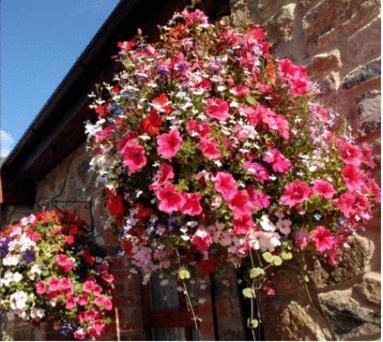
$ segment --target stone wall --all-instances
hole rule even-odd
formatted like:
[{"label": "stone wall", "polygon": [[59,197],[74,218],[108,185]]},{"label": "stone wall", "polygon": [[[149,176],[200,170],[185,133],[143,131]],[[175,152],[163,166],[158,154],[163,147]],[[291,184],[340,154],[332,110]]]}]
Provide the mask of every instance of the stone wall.
[{"label": "stone wall", "polygon": [[[265,28],[272,47],[272,53],[277,57],[287,57],[298,63],[307,66],[311,79],[317,82],[322,92],[321,100],[328,106],[333,108],[346,117],[352,125],[361,142],[366,141],[373,145],[375,154],[379,163],[375,173],[376,179],[380,180],[380,1],[375,0],[232,0],[232,15],[229,19],[234,25],[243,26],[254,20]],[[264,299],[262,307],[265,336],[267,340],[321,340],[328,339],[351,340],[366,340],[380,338],[380,222],[379,213],[377,209],[376,216],[361,235],[354,236],[349,240],[346,253],[341,255],[340,266],[335,269],[322,264],[317,260],[308,260],[311,265],[310,281],[309,285],[313,303],[308,300],[305,289],[298,279],[299,269],[291,264],[276,275],[278,297],[271,299]]]}]

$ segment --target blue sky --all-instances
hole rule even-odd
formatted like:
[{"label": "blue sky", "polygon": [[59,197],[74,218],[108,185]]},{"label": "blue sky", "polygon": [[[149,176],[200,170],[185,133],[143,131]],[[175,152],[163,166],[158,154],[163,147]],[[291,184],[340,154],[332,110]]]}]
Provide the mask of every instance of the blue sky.
[{"label": "blue sky", "polygon": [[1,110],[0,133],[0,156],[7,155],[13,146],[20,138],[44,104],[69,70],[72,65],[116,5],[119,0],[1,0]]}]

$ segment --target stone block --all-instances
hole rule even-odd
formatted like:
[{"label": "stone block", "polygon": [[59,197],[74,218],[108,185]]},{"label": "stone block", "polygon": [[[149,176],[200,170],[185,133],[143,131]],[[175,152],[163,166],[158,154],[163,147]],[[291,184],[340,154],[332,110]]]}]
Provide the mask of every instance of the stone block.
[{"label": "stone block", "polygon": [[293,28],[295,12],[296,4],[294,3],[290,3],[280,8],[270,19],[265,22],[264,26],[268,36],[269,41],[274,47],[280,43],[290,41],[292,38],[293,32]]},{"label": "stone block", "polygon": [[[340,79],[339,72],[332,71],[322,79],[319,82],[319,87],[322,95],[327,95],[331,94],[331,95],[338,90],[340,83]],[[331,104],[334,105],[334,103]]]},{"label": "stone block", "polygon": [[374,245],[372,241],[359,235],[348,237],[347,243],[341,250],[338,256],[339,263],[337,267],[333,267],[315,258],[310,267],[310,277],[318,289],[323,289],[329,286],[334,285],[340,282],[351,280],[368,271],[370,266],[370,262],[374,253]]},{"label": "stone block", "polygon": [[351,289],[347,290],[336,290],[318,294],[318,297],[321,308],[334,332],[338,340],[361,340],[373,338],[380,334],[380,310],[369,310],[351,297]]},{"label": "stone block", "polygon": [[362,281],[354,286],[352,290],[354,295],[376,305],[380,306],[381,302],[381,274],[373,272],[369,272],[363,276]]},{"label": "stone block", "polygon": [[342,66],[341,57],[341,53],[337,48],[328,52],[318,54],[312,57],[311,61],[308,67],[308,72],[309,70],[310,75],[313,79],[317,79],[321,76],[327,74],[331,71],[337,70]]},{"label": "stone block", "polygon": [[260,23],[264,23],[276,14],[276,12],[286,5],[295,3],[297,1],[291,0],[275,0],[271,1],[267,0],[258,0],[257,2],[253,1],[250,0],[249,3],[256,3],[256,7],[250,9],[254,12],[254,19],[258,21]]},{"label": "stone block", "polygon": [[367,134],[379,128],[381,124],[381,94],[379,90],[374,90],[362,95],[362,96],[356,100],[358,103],[357,108],[357,116],[360,127],[363,133]]},{"label": "stone block", "polygon": [[347,74],[343,80],[342,85],[342,89],[350,89],[358,85],[363,82],[380,77],[381,69],[381,65],[380,58],[369,62],[366,64],[358,67]]},{"label": "stone block", "polygon": [[331,334],[327,326],[320,313],[313,305],[309,305],[301,301],[290,301],[279,298],[273,298],[262,305],[262,321],[264,325],[265,336],[266,340],[303,340],[307,341],[314,340],[326,340],[331,339]]},{"label": "stone block", "polygon": [[371,22],[353,34],[347,39],[347,52],[345,60],[349,63],[356,65],[363,64],[372,59],[380,56],[380,43],[379,45],[381,30],[381,22],[380,15]]}]

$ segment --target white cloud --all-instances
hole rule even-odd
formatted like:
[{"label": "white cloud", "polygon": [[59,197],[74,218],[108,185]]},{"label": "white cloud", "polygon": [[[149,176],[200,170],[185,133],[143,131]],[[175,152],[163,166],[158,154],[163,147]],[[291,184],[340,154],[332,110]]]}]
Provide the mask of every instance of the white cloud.
[{"label": "white cloud", "polygon": [[0,130],[0,157],[6,157],[10,152],[13,146],[14,142],[14,140],[11,135],[7,132],[3,130]]}]

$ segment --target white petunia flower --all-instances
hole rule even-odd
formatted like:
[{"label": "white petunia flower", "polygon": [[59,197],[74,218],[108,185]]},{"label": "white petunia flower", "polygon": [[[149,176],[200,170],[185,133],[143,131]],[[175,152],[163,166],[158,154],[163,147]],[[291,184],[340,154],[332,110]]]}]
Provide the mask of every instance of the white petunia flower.
[{"label": "white petunia flower", "polygon": [[17,291],[10,296],[10,306],[12,310],[22,310],[25,308],[27,300],[28,300],[28,295],[26,292],[22,291]]},{"label": "white petunia flower", "polygon": [[273,222],[271,222],[268,216],[269,215],[263,215],[261,218],[260,224],[263,230],[268,231],[275,231],[276,229],[276,227]]},{"label": "white petunia flower", "polygon": [[19,256],[15,255],[8,254],[3,260],[3,265],[6,266],[14,266],[18,264],[19,260]]}]

